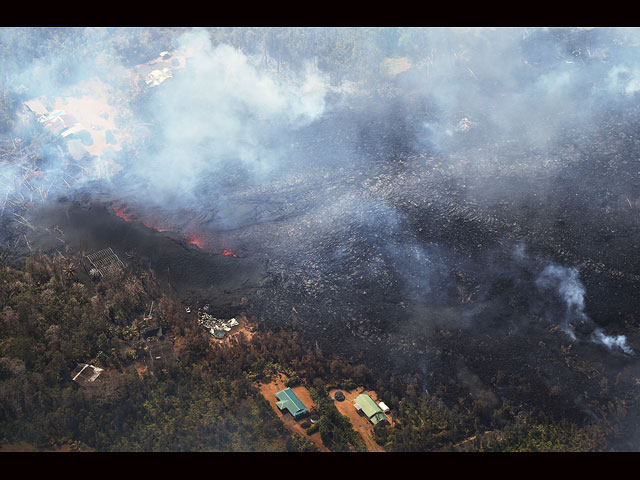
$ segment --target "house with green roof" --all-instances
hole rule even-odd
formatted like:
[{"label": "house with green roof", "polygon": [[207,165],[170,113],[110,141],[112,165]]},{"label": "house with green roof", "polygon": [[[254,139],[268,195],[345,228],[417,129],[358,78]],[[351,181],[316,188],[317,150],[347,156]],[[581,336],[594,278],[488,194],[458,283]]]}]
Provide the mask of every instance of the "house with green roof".
[{"label": "house with green roof", "polygon": [[295,394],[291,388],[288,388],[276,393],[277,400],[276,404],[281,411],[288,411],[292,415],[294,419],[297,419],[308,413],[308,409],[303,403]]},{"label": "house with green roof", "polygon": [[354,406],[357,411],[367,417],[374,426],[381,422],[388,421],[388,417],[382,412],[382,410],[368,394],[364,393],[356,396]]}]

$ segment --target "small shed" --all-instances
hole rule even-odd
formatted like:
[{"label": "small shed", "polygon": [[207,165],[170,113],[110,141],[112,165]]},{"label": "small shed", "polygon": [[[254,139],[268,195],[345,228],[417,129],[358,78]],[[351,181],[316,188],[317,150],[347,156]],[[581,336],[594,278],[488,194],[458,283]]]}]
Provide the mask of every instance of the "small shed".
[{"label": "small shed", "polygon": [[388,413],[390,409],[389,408],[383,401],[380,401],[378,404],[383,413]]}]

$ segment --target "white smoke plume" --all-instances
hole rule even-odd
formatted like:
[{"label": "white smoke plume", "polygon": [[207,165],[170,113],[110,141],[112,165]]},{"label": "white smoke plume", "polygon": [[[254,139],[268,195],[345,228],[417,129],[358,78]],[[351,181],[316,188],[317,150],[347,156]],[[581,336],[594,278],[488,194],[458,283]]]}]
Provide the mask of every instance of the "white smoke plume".
[{"label": "white smoke plume", "polygon": [[[179,72],[154,91],[149,100],[150,119],[154,126],[150,149],[130,164],[133,174],[153,184],[155,200],[167,201],[177,196],[184,197],[197,191],[205,175],[209,180],[218,173],[218,181],[223,181],[222,174],[224,168],[242,169],[251,175],[259,177],[278,168],[286,160],[280,151],[286,143],[287,131],[306,125],[323,114],[327,82],[319,72],[310,67],[301,75],[277,75],[258,66],[257,60],[228,45],[222,44],[214,47],[208,34],[201,30],[194,30],[183,35],[178,41],[179,48],[189,52],[187,72]],[[215,181],[206,188],[215,187]]]},{"label": "white smoke plume", "polygon": [[[552,264],[545,267],[536,280],[537,285],[541,290],[553,291],[557,293],[566,306],[566,312],[561,322],[561,326],[573,340],[578,340],[571,322],[580,322],[590,326],[594,324],[585,311],[585,287],[579,279],[579,272],[576,268],[559,266]],[[619,350],[629,355],[634,355],[634,351],[628,346],[624,335],[612,336],[606,335],[601,328],[596,326],[591,335],[591,341],[604,345],[610,350]]]},{"label": "white smoke plume", "polygon": [[[360,40],[369,53],[358,56],[363,67],[339,85],[354,85],[364,93],[376,79],[389,83],[389,76],[376,67],[392,56],[404,55],[409,69],[394,77],[393,88],[411,105],[427,105],[424,110],[416,109],[406,142],[429,143],[442,159],[449,177],[463,176],[467,185],[509,166],[514,175],[539,174],[543,180],[555,176],[550,155],[511,155],[504,152],[505,143],[529,146],[547,154],[565,128],[577,122],[586,128],[605,104],[628,100],[640,89],[640,62],[636,53],[640,32],[634,29],[599,29],[592,31],[532,29],[416,29],[393,32],[403,36],[394,48],[375,50],[373,41]],[[294,71],[284,67],[277,72],[264,63],[258,48],[237,48],[213,41],[210,30],[194,29],[172,39],[174,48],[188,52],[187,66],[156,88],[145,89],[143,118],[127,119],[126,125],[150,123],[147,137],[131,130],[134,147],[119,158],[141,204],[186,209],[205,196],[211,203],[202,207],[219,207],[225,196],[212,194],[233,183],[227,178],[232,174],[254,182],[288,167],[290,134],[326,115],[329,94],[349,96],[348,89],[335,86],[313,61]],[[8,56],[1,75],[14,92],[26,90],[25,97],[78,95],[77,88],[97,76],[119,93],[127,90],[129,80],[124,77],[120,44],[126,47],[136,30],[78,29],[75,34],[53,39],[55,55],[39,55],[38,46],[52,33],[48,30],[0,29],[0,44],[20,55]],[[368,209],[358,190],[330,198],[326,204],[315,201],[315,224],[332,231],[336,223],[378,225],[378,218],[391,222],[384,232],[395,232],[393,208]],[[585,291],[576,269],[548,265],[539,276],[537,286],[543,291],[554,292],[566,309],[560,323],[570,336],[577,338],[571,322],[591,322],[585,312]],[[408,259],[402,270],[413,295],[430,290],[434,282],[431,252],[409,242],[400,247],[388,242],[399,264]],[[317,144],[346,166],[360,163],[361,129],[354,129],[349,139],[337,145]],[[19,169],[3,165],[2,196],[21,187],[27,200],[32,188],[22,185]],[[626,339],[594,332],[592,340],[625,351]],[[42,167],[58,167],[61,160],[55,147],[45,152]],[[306,179],[323,157],[315,150],[301,176]],[[324,63],[320,41],[317,47],[309,47],[309,58]],[[483,194],[490,198],[491,189],[513,186],[505,180]],[[84,172],[99,172],[91,163],[82,165]],[[127,67],[152,59],[142,54],[143,59],[127,62]],[[558,39],[564,35],[578,35],[578,41]],[[536,177],[537,192],[546,185]],[[37,187],[48,188],[48,177]],[[372,268],[382,264],[373,256]],[[573,52],[573,42],[584,50]],[[323,31],[311,32],[321,40]],[[365,28],[354,33],[368,35]]]},{"label": "white smoke plume", "polygon": [[627,345],[626,340],[626,336],[623,335],[611,336],[604,334],[601,328],[596,328],[592,335],[592,340],[597,343],[603,344],[610,349],[618,349],[629,355],[635,355],[634,351]]}]

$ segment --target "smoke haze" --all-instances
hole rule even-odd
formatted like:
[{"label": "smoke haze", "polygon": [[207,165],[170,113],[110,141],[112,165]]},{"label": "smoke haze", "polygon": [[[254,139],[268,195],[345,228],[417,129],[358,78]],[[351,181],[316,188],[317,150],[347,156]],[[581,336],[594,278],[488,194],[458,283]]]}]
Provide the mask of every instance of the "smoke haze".
[{"label": "smoke haze", "polygon": [[[128,213],[186,236],[198,234],[213,255],[229,248],[244,258],[266,263],[269,279],[254,305],[262,318],[274,325],[286,325],[294,306],[307,333],[324,347],[382,355],[394,368],[419,370],[423,378],[450,359],[433,341],[442,329],[509,340],[535,335],[559,348],[572,345],[596,356],[633,363],[638,342],[637,308],[640,183],[639,154],[640,30],[624,28],[461,28],[147,29],[0,29],[0,43],[4,60],[0,89],[15,101],[2,103],[10,114],[2,145],[37,159],[39,174],[25,177],[24,165],[3,161],[0,167],[0,202],[5,198],[3,228],[19,213],[26,222],[38,207],[55,208],[60,199],[89,199],[126,206]],[[47,134],[22,104],[35,98],[72,112],[73,99],[82,97],[105,106],[94,126],[84,125],[96,139],[116,138],[92,145],[96,153],[74,159],[69,141]],[[458,380],[493,406],[499,403],[472,366],[455,366]],[[148,75],[165,67],[172,73],[152,87]],[[7,233],[2,241],[15,249],[18,236]],[[518,351],[526,364],[534,350]],[[157,60],[163,50],[170,54],[167,60]]]}]

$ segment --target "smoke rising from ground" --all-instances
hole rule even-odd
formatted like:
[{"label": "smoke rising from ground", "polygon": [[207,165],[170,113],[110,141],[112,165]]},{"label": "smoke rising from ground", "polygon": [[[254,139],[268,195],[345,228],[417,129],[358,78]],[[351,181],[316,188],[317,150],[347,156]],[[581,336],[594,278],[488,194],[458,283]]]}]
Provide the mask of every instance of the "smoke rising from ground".
[{"label": "smoke rising from ground", "polygon": [[[34,179],[40,189],[57,177],[58,194],[72,195],[85,189],[97,189],[142,210],[153,206],[174,226],[224,231],[232,242],[260,247],[276,264],[302,273],[300,283],[317,292],[341,291],[340,274],[368,293],[367,282],[384,286],[395,300],[432,305],[459,289],[463,305],[456,304],[460,326],[472,325],[498,303],[477,301],[485,286],[459,285],[470,270],[481,280],[538,276],[516,280],[514,290],[532,288],[536,295],[553,297],[555,303],[536,299],[571,337],[579,338],[571,325],[576,322],[591,326],[593,340],[628,353],[624,337],[609,337],[597,330],[585,312],[585,289],[572,262],[548,265],[517,255],[479,257],[504,236],[507,246],[526,235],[508,227],[527,221],[525,212],[500,217],[503,202],[512,205],[546,195],[562,204],[568,197],[556,189],[559,177],[567,185],[573,184],[568,165],[590,162],[590,153],[576,156],[584,138],[598,131],[604,114],[635,102],[639,88],[638,33],[636,29],[392,29],[379,32],[362,29],[309,29],[296,41],[256,39],[233,44],[223,33],[197,29],[175,32],[157,43],[151,29],[94,29],[57,32],[25,29],[0,29],[0,38],[7,60],[3,83],[22,100],[44,96],[77,96],[96,76],[107,84],[118,106],[120,128],[130,135],[120,151],[84,160],[74,181],[50,174]],[[185,53],[187,68],[174,70],[172,77],[136,96],[132,91],[132,68],[157,56],[162,48]],[[42,170],[65,170],[62,149],[45,142],[39,151]],[[25,198],[34,193],[22,180],[20,168],[2,163],[3,179]],[[583,209],[598,205],[588,189],[570,198]],[[58,44],[55,53],[38,54],[38,42]],[[27,139],[28,128],[15,123],[13,133]],[[101,167],[110,158],[123,169],[111,171]],[[481,239],[454,229],[463,224]],[[474,207],[463,211],[457,208],[469,199]],[[54,201],[56,186],[44,201]],[[489,231],[495,240],[484,242]]]},{"label": "smoke rising from ground", "polygon": [[579,273],[577,269],[558,266],[553,264],[545,267],[536,280],[536,285],[543,291],[552,292],[560,296],[566,307],[566,312],[561,321],[562,327],[573,340],[577,339],[572,323],[580,322],[588,325],[593,331],[591,337],[592,341],[602,344],[611,350],[617,349],[632,356],[634,351],[626,343],[625,335],[612,336],[606,335],[601,328],[596,326],[585,313],[585,289],[579,279]]},{"label": "smoke rising from ground", "polygon": [[541,273],[536,281],[536,285],[543,291],[550,290],[560,296],[564,302],[566,307],[566,313],[561,323],[564,330],[575,340],[576,336],[570,324],[571,320],[585,321],[587,317],[584,312],[584,288],[578,278],[578,271],[574,268],[566,268],[555,265],[548,265]]},{"label": "smoke rising from ground", "polygon": [[289,132],[308,124],[323,114],[327,83],[320,73],[309,68],[297,77],[284,79],[258,69],[247,56],[228,45],[213,46],[205,31],[193,31],[178,38],[177,45],[189,52],[188,71],[183,74],[178,74],[163,86],[152,91],[149,100],[149,119],[153,125],[149,140],[151,148],[130,161],[131,174],[148,183],[155,193],[153,201],[184,202],[193,196],[198,197],[198,189],[214,189],[225,180],[225,171],[241,171],[256,177],[271,173],[288,162],[283,149]]},{"label": "smoke rising from ground", "polygon": [[[404,111],[386,111],[387,115],[407,124],[411,138],[405,139],[414,151],[434,151],[446,160],[450,171],[473,185],[473,177],[500,174],[509,169],[522,176],[540,174],[550,179],[558,172],[553,150],[569,128],[596,129],[599,111],[631,98],[637,89],[637,31],[633,29],[458,29],[434,28],[404,30],[393,47],[375,38],[363,59],[340,79],[329,82],[330,73],[316,68],[324,63],[317,46],[308,48],[295,70],[286,68],[277,73],[261,64],[259,42],[245,52],[223,43],[214,45],[210,34],[200,28],[175,36],[172,47],[190,50],[189,69],[149,92],[145,118],[137,119],[151,128],[136,159],[121,159],[139,182],[148,181],[153,193],[144,191],[144,197],[171,206],[200,190],[203,177],[215,176],[230,164],[259,177],[290,162],[285,146],[292,132],[325,116],[329,92],[347,105],[385,83],[391,83],[405,106]],[[31,59],[17,53],[49,33],[46,29],[2,29],[2,42],[10,54],[4,70],[6,85],[31,97],[71,94],[97,75],[119,93],[128,86],[122,54],[123,44],[145,37],[138,29],[73,29],[74,34],[65,34],[54,55],[39,56],[34,46]],[[407,56],[410,69],[391,77],[382,67],[386,58]],[[347,167],[363,161],[348,144],[340,161]],[[525,157],[513,158],[511,145],[531,152]],[[120,104],[123,116],[131,117],[126,103]],[[324,30],[314,29],[310,32],[322,38]],[[142,136],[136,131],[136,143],[142,144]],[[540,188],[549,188],[541,179]]]}]

